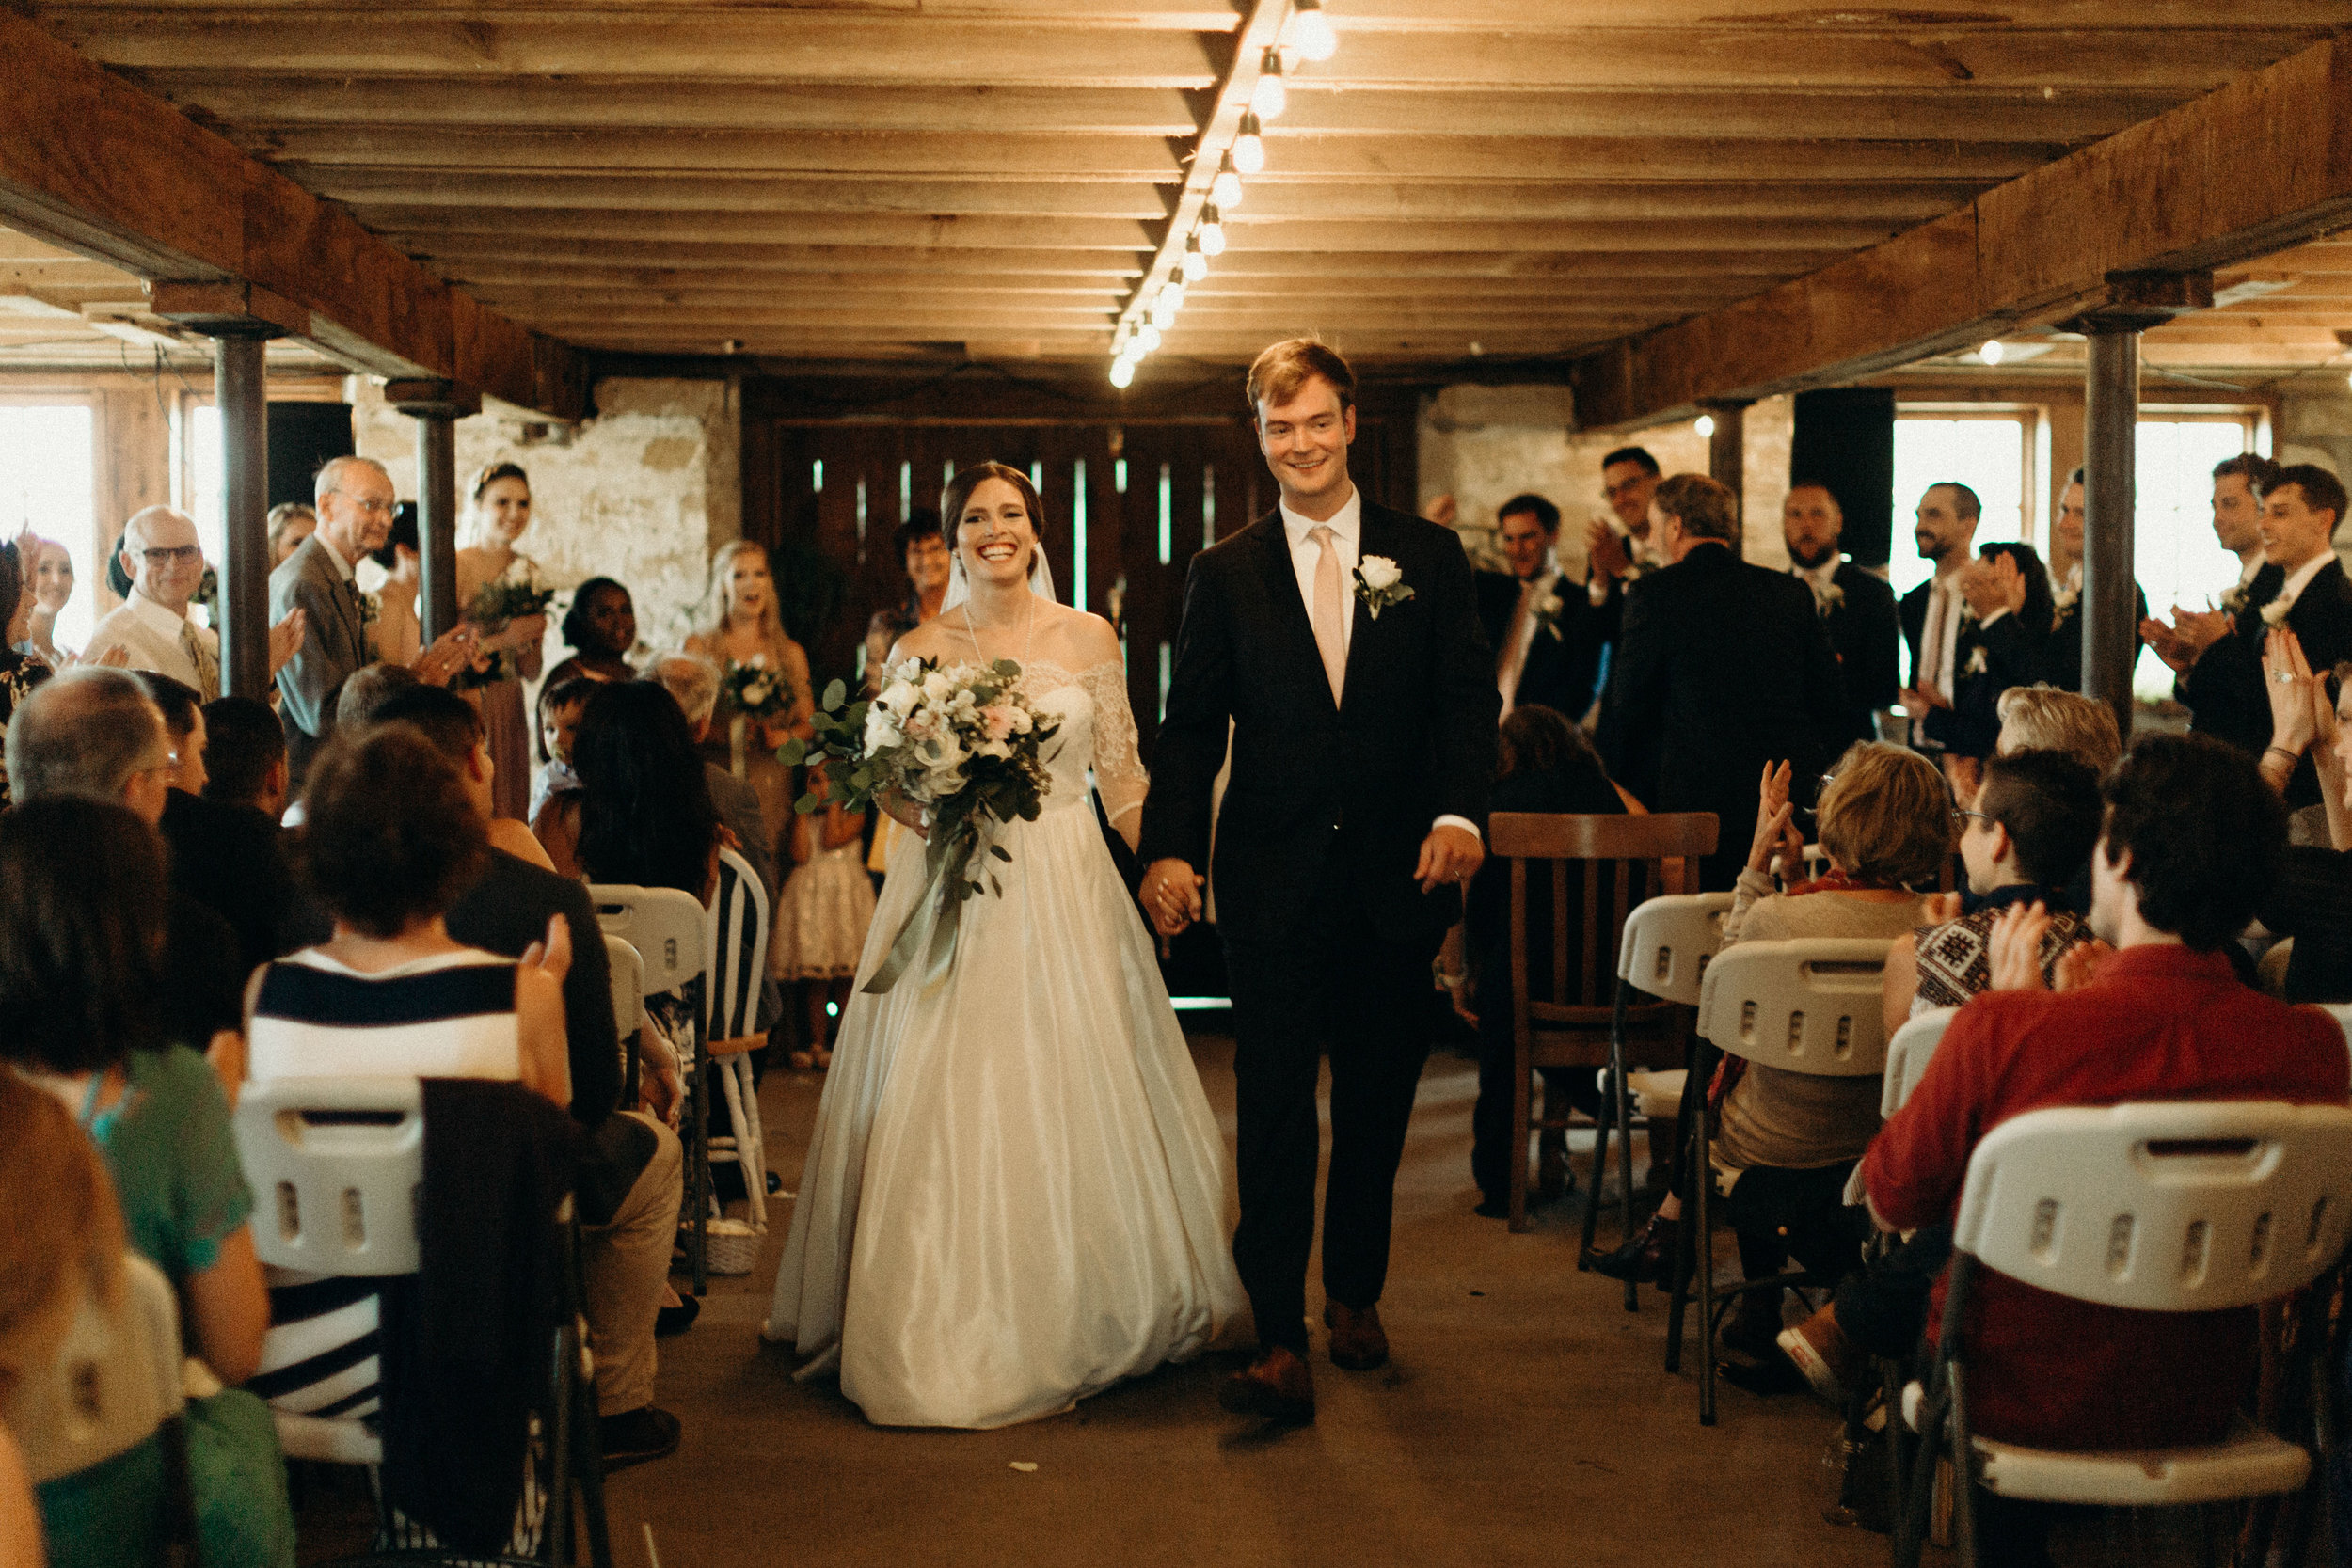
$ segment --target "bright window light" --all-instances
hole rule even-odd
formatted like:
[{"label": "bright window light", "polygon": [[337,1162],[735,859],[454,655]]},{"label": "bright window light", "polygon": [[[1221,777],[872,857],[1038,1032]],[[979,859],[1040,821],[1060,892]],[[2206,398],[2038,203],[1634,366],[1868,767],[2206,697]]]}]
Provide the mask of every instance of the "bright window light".
[{"label": "bright window light", "polygon": [[96,592],[104,580],[103,552],[113,542],[113,532],[100,531],[95,515],[92,408],[86,404],[27,405],[0,404],[0,537],[12,538],[27,527],[42,538],[64,546],[72,563],[76,583],[54,633],[61,645],[77,650],[87,645],[96,622]]}]

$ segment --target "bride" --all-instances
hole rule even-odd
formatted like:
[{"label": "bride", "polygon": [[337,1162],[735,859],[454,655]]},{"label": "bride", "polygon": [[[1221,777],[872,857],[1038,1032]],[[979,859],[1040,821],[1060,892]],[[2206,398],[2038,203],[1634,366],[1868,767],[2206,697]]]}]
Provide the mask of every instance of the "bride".
[{"label": "bride", "polygon": [[[889,658],[1018,662],[1030,701],[1060,721],[1046,747],[1051,781],[1040,818],[989,829],[1012,858],[992,863],[1002,895],[978,894],[963,906],[951,972],[928,990],[918,969],[883,994],[856,993],[845,1018],[808,1150],[764,1336],[796,1345],[804,1379],[838,1370],[841,1389],[877,1425],[993,1428],[1054,1414],[1120,1379],[1198,1354],[1244,1303],[1228,1245],[1222,1141],[1155,967],[1152,940],[1119,875],[1087,795],[1089,766],[1110,823],[1134,846],[1146,788],[1117,634],[1104,619],[1054,603],[1039,540],[1041,506],[1026,474],[988,462],[956,474],[943,496],[957,577],[941,615],[906,634]],[[910,834],[896,848],[860,967],[861,983],[874,973],[925,887],[924,847]],[[893,812],[921,832],[916,812],[901,802]]]}]

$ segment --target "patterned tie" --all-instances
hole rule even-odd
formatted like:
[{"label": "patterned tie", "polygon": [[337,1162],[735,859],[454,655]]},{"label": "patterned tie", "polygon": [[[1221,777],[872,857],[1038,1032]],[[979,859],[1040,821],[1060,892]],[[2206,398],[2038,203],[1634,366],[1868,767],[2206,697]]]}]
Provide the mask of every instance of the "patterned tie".
[{"label": "patterned tie", "polygon": [[197,688],[203,700],[209,702],[220,696],[218,658],[204,643],[193,623],[183,621],[179,639],[181,647],[197,672]]},{"label": "patterned tie", "polygon": [[1328,525],[1318,525],[1310,531],[1309,538],[1318,546],[1321,553],[1316,570],[1311,613],[1313,634],[1326,669],[1335,705],[1342,701],[1345,660],[1341,567],[1335,546],[1336,535]]}]

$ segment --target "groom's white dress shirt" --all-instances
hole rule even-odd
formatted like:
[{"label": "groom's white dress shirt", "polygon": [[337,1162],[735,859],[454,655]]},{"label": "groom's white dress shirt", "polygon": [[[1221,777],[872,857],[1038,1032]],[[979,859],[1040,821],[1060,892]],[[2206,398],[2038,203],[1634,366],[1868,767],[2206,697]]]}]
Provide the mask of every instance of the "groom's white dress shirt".
[{"label": "groom's white dress shirt", "polygon": [[[1343,585],[1341,622],[1343,647],[1351,645],[1357,602],[1354,575],[1359,562],[1361,533],[1361,494],[1351,483],[1349,497],[1335,515],[1320,523],[1292,510],[1285,501],[1278,505],[1286,543],[1304,607],[1312,620],[1315,575],[1321,562],[1323,546],[1310,536],[1315,529],[1327,527],[1333,532],[1332,549],[1338,559]],[[1466,818],[1452,814],[1438,816],[1431,826],[1456,826],[1484,841],[1479,827]]]}]

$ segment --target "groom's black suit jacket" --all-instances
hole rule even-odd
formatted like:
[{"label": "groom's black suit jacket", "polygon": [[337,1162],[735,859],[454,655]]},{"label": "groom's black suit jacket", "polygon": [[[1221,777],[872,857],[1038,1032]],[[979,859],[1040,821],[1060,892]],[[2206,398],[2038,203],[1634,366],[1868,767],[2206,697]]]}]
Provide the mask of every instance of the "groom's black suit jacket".
[{"label": "groom's black suit jacket", "polygon": [[1360,600],[1355,605],[1342,705],[1335,708],[1278,511],[1198,555],[1192,564],[1142,828],[1140,859],[1182,858],[1199,870],[1211,863],[1211,789],[1227,753],[1230,719],[1232,768],[1216,823],[1214,869],[1219,927],[1229,941],[1280,941],[1309,907],[1334,856],[1341,857],[1375,930],[1395,941],[1435,940],[1460,916],[1455,888],[1424,895],[1411,879],[1420,846],[1439,815],[1457,815],[1484,829],[1499,708],[1492,654],[1480,630],[1472,569],[1451,531],[1364,500],[1359,555],[1392,558],[1415,596],[1374,615]]}]

